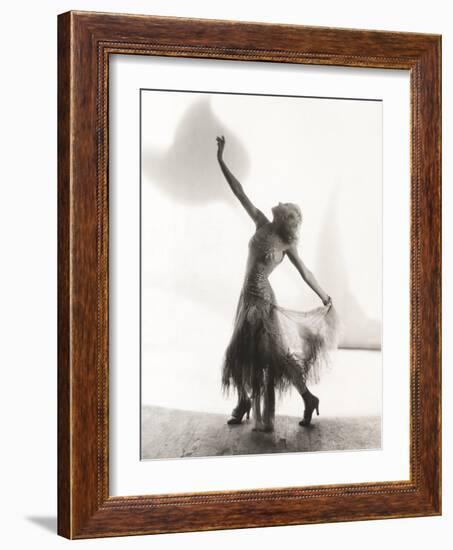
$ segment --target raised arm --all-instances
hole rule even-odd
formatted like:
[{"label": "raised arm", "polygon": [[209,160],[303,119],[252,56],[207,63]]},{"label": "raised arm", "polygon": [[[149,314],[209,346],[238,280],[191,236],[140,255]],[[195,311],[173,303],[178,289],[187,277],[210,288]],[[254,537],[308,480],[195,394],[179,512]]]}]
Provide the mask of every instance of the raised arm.
[{"label": "raised arm", "polygon": [[218,146],[217,153],[217,158],[221,169],[231,189],[251,218],[254,220],[255,224],[259,226],[268,221],[267,217],[257,208],[252,203],[245,193],[242,186],[226,165],[223,159],[223,153],[225,145],[225,140],[224,136],[216,137]]},{"label": "raised arm", "polygon": [[286,253],[289,258],[301,275],[303,279],[314,292],[319,296],[325,306],[331,304],[331,299],[329,295],[323,291],[312,272],[307,268],[301,259],[298,252],[296,244],[287,249]]}]

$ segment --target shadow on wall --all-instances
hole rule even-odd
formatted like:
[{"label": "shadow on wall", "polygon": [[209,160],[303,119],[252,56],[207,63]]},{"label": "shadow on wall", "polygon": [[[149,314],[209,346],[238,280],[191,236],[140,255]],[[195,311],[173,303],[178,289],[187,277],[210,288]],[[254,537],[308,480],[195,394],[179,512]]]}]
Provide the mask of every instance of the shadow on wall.
[{"label": "shadow on wall", "polygon": [[[144,174],[162,191],[178,202],[190,204],[200,204],[215,201],[224,201],[231,202],[235,200],[231,192],[225,184],[218,165],[216,154],[217,150],[216,135],[227,135],[227,142],[225,150],[228,161],[234,168],[235,175],[241,180],[249,171],[249,158],[243,145],[225,125],[217,118],[213,112],[208,98],[203,98],[196,101],[188,108],[177,127],[172,145],[166,151],[154,150],[143,151],[143,166]],[[146,122],[152,127],[152,120]]]},{"label": "shadow on wall", "polygon": [[[223,202],[231,205],[232,211],[237,213],[238,223],[249,224],[225,180],[217,161],[217,147],[216,136],[225,135],[226,139],[225,156],[229,165],[234,166],[234,173],[241,182],[248,173],[250,164],[248,153],[242,143],[234,134],[213,112],[209,97],[202,97],[194,102],[188,107],[175,130],[173,141],[167,149],[147,149],[142,152],[143,172],[151,184],[173,201],[187,207],[202,207],[210,203]],[[183,296],[190,296],[201,303],[208,303],[214,310],[223,311],[228,295],[217,285],[207,286],[203,278],[187,278],[185,273],[181,271],[172,281],[171,292],[179,292]],[[151,127],[154,121],[150,120],[145,123]]]},{"label": "shadow on wall", "polygon": [[[366,349],[381,350],[381,324],[379,320],[368,317],[359,304],[351,289],[346,266],[337,229],[337,216],[339,197],[339,187],[337,186],[332,194],[320,234],[322,245],[319,250],[317,262],[317,271],[320,275],[320,279],[325,283],[326,288],[337,289],[332,299],[343,324],[343,334],[339,344],[339,348]],[[327,261],[324,254],[328,255]]]}]

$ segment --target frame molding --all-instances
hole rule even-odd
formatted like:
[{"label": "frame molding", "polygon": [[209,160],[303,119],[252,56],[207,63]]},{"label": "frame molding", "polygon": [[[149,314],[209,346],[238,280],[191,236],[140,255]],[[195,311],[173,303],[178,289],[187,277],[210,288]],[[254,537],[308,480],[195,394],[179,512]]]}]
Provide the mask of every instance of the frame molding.
[{"label": "frame molding", "polygon": [[[82,12],[68,12],[58,17],[58,434],[58,533],[68,538],[80,538],[343,521],[436,515],[441,514],[441,71],[441,36],[433,35],[241,22]],[[364,67],[410,70],[411,87],[411,266],[410,270],[411,316],[410,353],[411,422],[410,481],[325,486],[118,497],[109,497],[108,308],[108,109],[109,55],[152,55]]]}]

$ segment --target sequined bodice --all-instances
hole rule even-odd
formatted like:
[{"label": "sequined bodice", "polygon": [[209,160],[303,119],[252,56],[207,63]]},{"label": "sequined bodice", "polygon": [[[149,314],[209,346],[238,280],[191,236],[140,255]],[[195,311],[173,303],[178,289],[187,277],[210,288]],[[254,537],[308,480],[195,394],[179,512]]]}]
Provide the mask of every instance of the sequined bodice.
[{"label": "sequined bodice", "polygon": [[257,229],[255,233],[249,241],[249,252],[246,273],[243,290],[249,294],[273,301],[273,292],[268,279],[269,276],[278,264],[282,262],[286,247],[283,241],[275,232],[270,223],[264,225]]}]

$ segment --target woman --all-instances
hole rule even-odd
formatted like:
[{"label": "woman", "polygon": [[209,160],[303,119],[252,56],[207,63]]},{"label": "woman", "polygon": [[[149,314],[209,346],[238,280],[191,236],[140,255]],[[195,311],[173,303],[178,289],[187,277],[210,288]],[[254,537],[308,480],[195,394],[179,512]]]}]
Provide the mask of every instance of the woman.
[{"label": "woman", "polygon": [[[232,385],[238,390],[238,401],[227,424],[240,424],[244,415],[249,416],[252,403],[256,430],[272,432],[275,413],[275,389],[283,391],[290,385],[294,385],[302,397],[305,406],[303,418],[298,424],[306,427],[310,424],[314,410],[319,414],[319,399],[309,391],[306,384],[307,378],[317,380],[320,366],[328,349],[335,347],[337,328],[336,317],[331,299],[321,287],[302,261],[297,250],[298,233],[302,219],[300,208],[291,202],[272,207],[273,220],[269,220],[247,197],[241,185],[226,166],[223,157],[225,137],[217,137],[217,156],[220,167],[233,192],[254,222],[256,230],[249,243],[249,252],[244,282],[237,308],[233,333],[225,354],[222,373],[222,386],[225,391]],[[308,312],[299,312],[282,308],[277,305],[268,277],[287,255],[305,281],[323,302],[323,306]],[[261,398],[265,403],[261,412]]]}]

